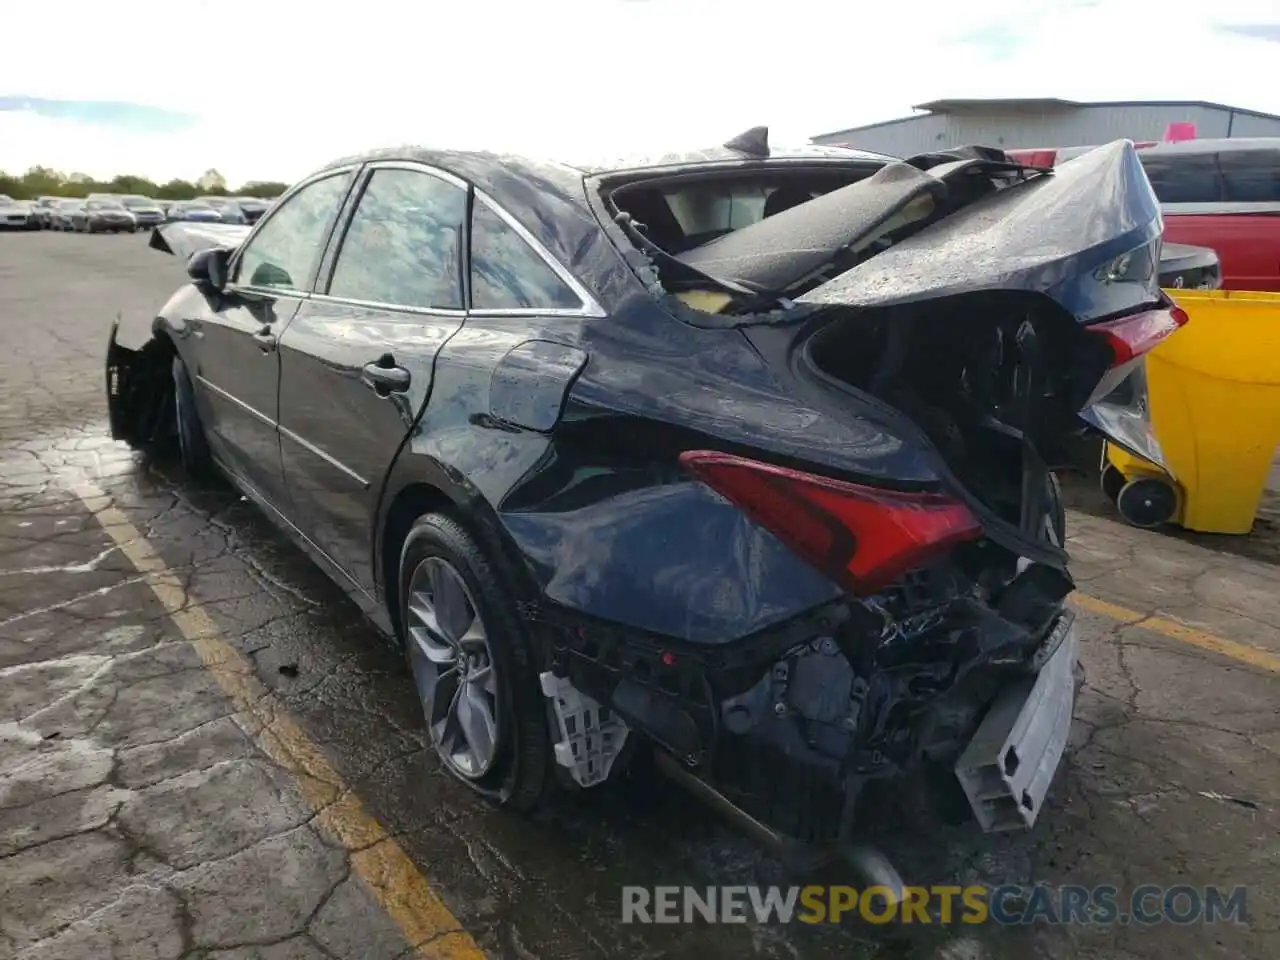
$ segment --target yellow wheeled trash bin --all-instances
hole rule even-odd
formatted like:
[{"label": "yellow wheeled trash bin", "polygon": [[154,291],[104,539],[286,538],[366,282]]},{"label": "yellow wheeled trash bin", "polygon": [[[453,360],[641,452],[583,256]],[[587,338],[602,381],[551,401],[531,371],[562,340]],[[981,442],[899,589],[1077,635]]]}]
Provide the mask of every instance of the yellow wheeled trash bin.
[{"label": "yellow wheeled trash bin", "polygon": [[1210,290],[1166,290],[1191,319],[1187,325],[1148,354],[1145,361],[1152,427],[1159,443],[1168,472],[1109,443],[1104,446],[1102,487],[1128,522],[1147,528],[1171,521],[1192,531],[1246,535],[1251,529],[1280,437],[1280,293]]}]

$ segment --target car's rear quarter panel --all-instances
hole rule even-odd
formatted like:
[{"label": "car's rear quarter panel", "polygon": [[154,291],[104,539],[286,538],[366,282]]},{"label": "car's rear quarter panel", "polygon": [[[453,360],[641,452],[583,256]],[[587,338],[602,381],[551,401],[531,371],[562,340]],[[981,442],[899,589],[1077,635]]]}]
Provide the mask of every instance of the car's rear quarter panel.
[{"label": "car's rear quarter panel", "polygon": [[[708,446],[813,465],[816,470],[859,470],[882,479],[929,478],[917,451],[866,421],[830,417],[790,397],[738,330],[697,329],[667,314],[637,282],[604,319],[536,321],[514,328],[510,319],[471,318],[441,351],[429,404],[384,499],[392,500],[413,475],[412,462],[428,459],[457,484],[451,496],[491,529],[521,566],[533,597],[625,626],[703,645],[726,642],[755,633],[839,596],[837,588],[722,499],[680,471],[676,459],[681,450]],[[504,409],[503,358],[532,341],[557,342],[537,387],[538,399],[519,418]],[[564,357],[579,350],[583,358],[580,373]],[[565,404],[560,412],[551,385],[563,386]]]}]

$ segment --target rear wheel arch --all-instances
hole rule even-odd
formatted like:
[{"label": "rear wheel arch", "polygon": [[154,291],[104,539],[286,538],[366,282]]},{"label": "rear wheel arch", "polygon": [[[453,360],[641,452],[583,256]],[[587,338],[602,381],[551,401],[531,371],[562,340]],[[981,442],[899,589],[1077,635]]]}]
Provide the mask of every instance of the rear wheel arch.
[{"label": "rear wheel arch", "polygon": [[399,600],[399,571],[402,548],[408,534],[419,517],[432,512],[451,513],[455,503],[443,490],[429,483],[419,482],[410,484],[399,491],[387,507],[379,528],[378,542],[375,546],[377,575],[386,608],[397,636],[403,636]]},{"label": "rear wheel arch", "polygon": [[[452,518],[477,541],[514,595],[512,599],[517,601],[527,596],[528,584],[520,575],[519,553],[503,531],[493,508],[478,492],[463,490],[448,482],[448,471],[433,460],[409,453],[415,474],[393,488],[390,483],[384,494],[385,507],[381,512],[374,552],[379,590],[397,636],[401,636],[399,584],[401,553],[405,540],[417,520],[426,514],[439,513]],[[440,479],[423,475],[441,470]],[[434,470],[426,470],[423,461],[428,459]]]}]

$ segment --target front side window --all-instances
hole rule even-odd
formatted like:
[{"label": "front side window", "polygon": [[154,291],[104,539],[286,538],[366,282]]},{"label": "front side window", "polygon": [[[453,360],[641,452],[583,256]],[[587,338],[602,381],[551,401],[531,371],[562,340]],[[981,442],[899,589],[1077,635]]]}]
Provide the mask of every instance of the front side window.
[{"label": "front side window", "polygon": [[328,292],[332,297],[414,308],[461,308],[460,245],[466,210],[466,193],[459,186],[424,171],[388,168],[374,170],[362,194],[338,252]]},{"label": "front side window", "polygon": [[1238,151],[1232,150],[1219,153],[1219,163],[1223,178],[1226,201],[1241,203],[1271,203],[1280,202],[1280,151],[1268,150],[1256,150]]},{"label": "front side window", "polygon": [[576,309],[582,306],[580,298],[529,244],[487,204],[478,199],[473,207],[471,241],[471,280],[473,309],[480,310],[525,309]]},{"label": "front side window", "polygon": [[1158,199],[1162,203],[1216,203],[1222,200],[1221,183],[1216,155],[1211,153],[1190,154],[1144,155],[1140,153],[1141,161]]},{"label": "front side window", "polygon": [[[261,228],[246,246],[235,269],[234,282],[244,285],[289,290],[302,290],[306,288],[322,252],[326,237],[347,190],[348,174],[344,172],[311,183],[290,197]],[[192,209],[210,209],[193,205]]]}]

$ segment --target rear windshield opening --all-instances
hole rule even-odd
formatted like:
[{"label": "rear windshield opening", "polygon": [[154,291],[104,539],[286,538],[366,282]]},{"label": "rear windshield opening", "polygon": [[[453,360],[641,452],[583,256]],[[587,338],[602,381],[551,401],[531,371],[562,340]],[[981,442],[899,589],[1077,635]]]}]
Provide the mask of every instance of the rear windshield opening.
[{"label": "rear windshield opening", "polygon": [[691,307],[713,313],[738,313],[759,309],[759,303],[745,303],[714,284],[702,283],[674,261],[714,241],[870,176],[879,168],[878,163],[832,169],[757,170],[748,172],[738,170],[647,178],[602,191],[604,202],[612,215],[626,214],[638,228],[647,242],[667,256],[653,258],[664,288]]},{"label": "rear windshield opening", "polygon": [[672,179],[655,182],[651,180],[616,189],[608,196],[612,206],[646,225],[648,238],[668,253],[679,254],[792,207],[864,178],[874,170],[856,171],[846,169],[834,172],[797,172],[793,174],[768,173],[704,175],[688,180]]},{"label": "rear windshield opening", "polygon": [[608,212],[656,268],[664,290],[699,312],[744,317],[785,309],[810,292],[959,209],[1009,186],[1025,182],[1030,171],[1009,163],[1002,155],[967,147],[950,154],[929,155],[899,162],[846,164],[820,168],[779,163],[724,170],[673,173],[609,185],[601,193]]}]

